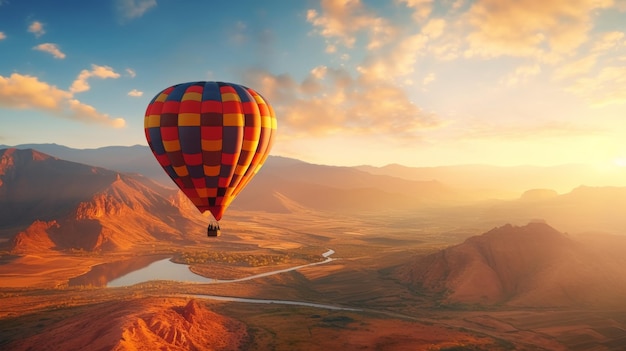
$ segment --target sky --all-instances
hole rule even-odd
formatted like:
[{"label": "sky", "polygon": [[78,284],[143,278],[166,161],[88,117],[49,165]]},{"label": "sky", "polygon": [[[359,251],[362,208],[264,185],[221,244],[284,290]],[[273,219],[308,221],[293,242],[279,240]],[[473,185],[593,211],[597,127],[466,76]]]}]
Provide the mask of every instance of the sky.
[{"label": "sky", "polygon": [[190,81],[222,81],[243,84],[260,92],[274,106],[278,122],[277,139],[271,154],[327,165],[385,165],[430,166],[464,164],[523,165],[553,165],[571,163],[584,163],[626,168],[626,0],[386,0],[300,0],[236,1],[114,0],[92,1],[70,0],[0,0],[0,144],[55,143],[75,148],[95,148],[112,145],[147,145],[143,130],[144,112],[152,97],[167,86]]}]

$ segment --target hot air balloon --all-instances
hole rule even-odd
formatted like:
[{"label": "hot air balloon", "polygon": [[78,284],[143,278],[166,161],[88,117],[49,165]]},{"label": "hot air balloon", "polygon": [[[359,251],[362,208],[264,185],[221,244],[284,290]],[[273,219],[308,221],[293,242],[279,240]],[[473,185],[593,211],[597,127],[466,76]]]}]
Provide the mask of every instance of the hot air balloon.
[{"label": "hot air balloon", "polygon": [[144,120],[144,128],[147,141],[155,157],[168,175],[204,216],[212,215],[215,221],[211,220],[207,232],[210,237],[220,235],[220,228],[218,223],[233,200],[257,173],[267,158],[274,140],[277,123],[274,111],[269,103],[257,91],[241,85],[222,82],[201,81],[178,84],[167,88],[155,95],[147,107]]}]

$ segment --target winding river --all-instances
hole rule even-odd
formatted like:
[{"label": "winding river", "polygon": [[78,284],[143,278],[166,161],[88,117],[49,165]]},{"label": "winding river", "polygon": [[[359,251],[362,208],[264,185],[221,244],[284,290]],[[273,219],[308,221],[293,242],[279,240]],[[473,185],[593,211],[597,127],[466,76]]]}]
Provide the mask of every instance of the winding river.
[{"label": "winding river", "polygon": [[321,255],[325,258],[325,260],[308,264],[267,272],[236,279],[224,280],[209,278],[196,274],[189,270],[188,265],[175,263],[168,258],[159,260],[148,265],[147,266],[111,280],[105,285],[108,287],[120,287],[129,286],[153,280],[169,280],[196,283],[204,283],[217,284],[241,282],[260,278],[296,270],[307,267],[324,264],[334,260],[331,256],[336,252],[330,249]]},{"label": "winding river", "polygon": [[[300,269],[306,267],[314,266],[328,263],[336,259],[329,257],[335,253],[335,250],[329,249],[321,255],[325,258],[323,261],[262,273],[241,278],[228,280],[208,278],[194,273],[190,270],[188,265],[175,263],[168,258],[161,259],[153,262],[141,268],[111,280],[106,283],[106,287],[123,287],[154,280],[168,280],[179,281],[189,283],[222,284],[246,281],[283,273]],[[363,310],[353,308],[302,301],[259,299],[202,294],[187,295],[187,296],[197,298],[221,301],[262,304],[278,304],[311,307],[332,310],[357,311]]]}]

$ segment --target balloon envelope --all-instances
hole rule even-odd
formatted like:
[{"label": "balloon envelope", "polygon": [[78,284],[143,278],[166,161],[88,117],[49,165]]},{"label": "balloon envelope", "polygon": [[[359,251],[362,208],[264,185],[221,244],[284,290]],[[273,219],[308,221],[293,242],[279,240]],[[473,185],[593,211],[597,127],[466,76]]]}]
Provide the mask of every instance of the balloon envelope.
[{"label": "balloon envelope", "polygon": [[226,209],[239,192],[245,187],[258,171],[266,159],[273,143],[277,124],[274,112],[270,104],[257,92],[242,85],[220,82],[191,82],[176,85],[166,88],[154,97],[147,107],[144,120],[144,130],[149,145],[158,162],[177,185],[202,213],[209,211],[216,220],[220,220]]}]

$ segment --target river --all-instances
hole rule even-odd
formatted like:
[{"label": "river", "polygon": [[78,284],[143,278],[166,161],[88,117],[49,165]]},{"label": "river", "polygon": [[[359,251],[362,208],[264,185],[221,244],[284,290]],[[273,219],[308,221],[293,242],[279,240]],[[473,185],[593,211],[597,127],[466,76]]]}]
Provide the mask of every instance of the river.
[{"label": "river", "polygon": [[[328,263],[336,259],[331,257],[336,251],[329,249],[321,255],[325,258],[325,260],[308,264],[262,273],[241,278],[228,280],[208,278],[194,273],[190,271],[188,265],[175,263],[168,258],[156,261],[144,267],[112,280],[107,283],[107,287],[123,287],[153,280],[166,280],[183,281],[187,283],[223,284],[228,283],[242,282],[296,270],[306,267],[314,266]],[[197,294],[187,296],[197,298],[221,301],[263,304],[278,304],[310,307],[333,310],[358,311],[363,310],[352,308],[302,301],[257,299],[225,296]]]},{"label": "river", "polygon": [[169,257],[152,263],[146,266],[114,279],[110,280],[106,285],[108,287],[120,287],[129,286],[144,282],[155,280],[166,280],[181,281],[191,283],[202,283],[219,284],[241,282],[260,278],[296,270],[307,267],[328,263],[334,260],[331,256],[336,252],[330,249],[321,255],[326,259],[322,261],[258,274],[236,279],[224,280],[209,278],[193,273],[186,264],[180,264],[172,262]]}]

